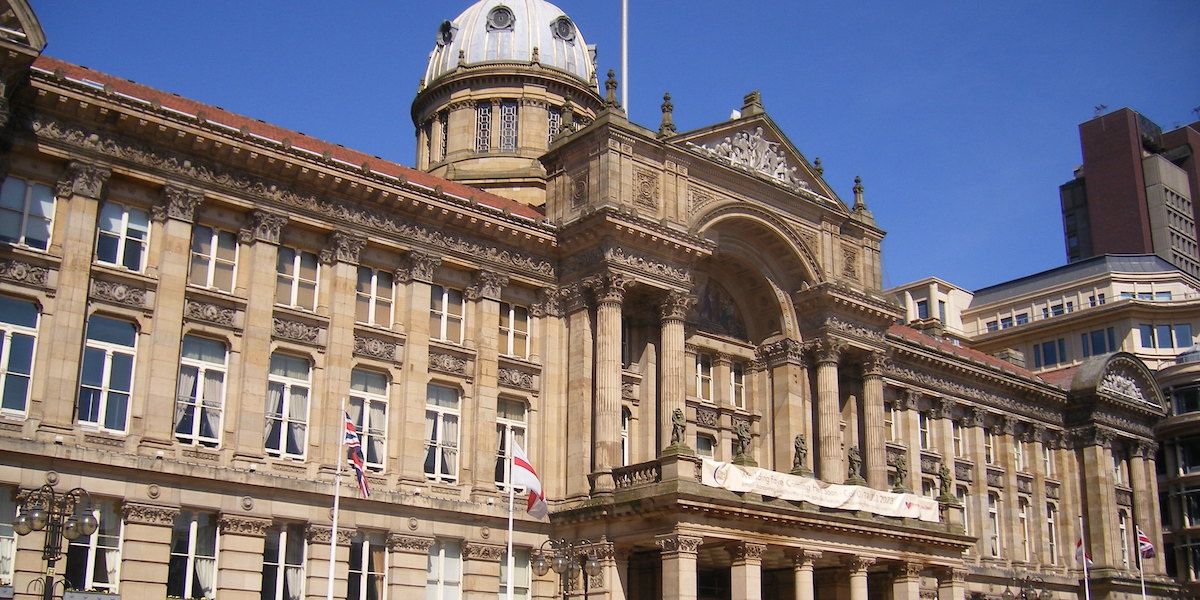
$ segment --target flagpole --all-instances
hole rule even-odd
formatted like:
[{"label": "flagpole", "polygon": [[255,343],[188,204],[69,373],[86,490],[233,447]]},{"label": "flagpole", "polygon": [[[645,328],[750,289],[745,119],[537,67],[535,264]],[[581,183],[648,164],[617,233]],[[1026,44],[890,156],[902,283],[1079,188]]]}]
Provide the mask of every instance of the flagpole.
[{"label": "flagpole", "polygon": [[[329,552],[326,600],[334,600],[334,584],[336,549],[336,545],[338,534],[338,527],[341,473],[342,473],[342,459],[344,440],[344,433],[338,436],[338,448],[332,516],[332,526],[329,545]],[[341,399],[341,409],[338,422],[342,424],[345,414],[346,397]]]},{"label": "flagpole", "polygon": [[1142,600],[1146,600],[1146,588],[1144,574],[1144,559],[1141,542],[1140,540],[1142,532],[1139,525],[1135,522],[1135,539],[1137,540],[1136,549],[1141,589]]},{"label": "flagpole", "polygon": [[1088,548],[1083,516],[1079,515],[1080,536],[1080,540],[1083,557],[1082,561],[1084,574],[1085,600],[1091,600],[1090,591],[1090,586],[1088,570],[1088,562],[1089,554],[1087,548]]},{"label": "flagpole", "polygon": [[622,0],[621,27],[621,45],[622,79],[621,83],[622,97],[622,105],[627,115],[630,114],[630,110],[628,96],[629,85],[628,64],[628,0]]},{"label": "flagpole", "polygon": [[507,600],[514,600],[514,578],[515,558],[513,552],[513,541],[514,521],[513,510],[515,498],[515,486],[513,482],[513,433],[510,426],[506,431],[506,448],[508,455],[508,522],[507,545],[507,585],[506,596]]}]

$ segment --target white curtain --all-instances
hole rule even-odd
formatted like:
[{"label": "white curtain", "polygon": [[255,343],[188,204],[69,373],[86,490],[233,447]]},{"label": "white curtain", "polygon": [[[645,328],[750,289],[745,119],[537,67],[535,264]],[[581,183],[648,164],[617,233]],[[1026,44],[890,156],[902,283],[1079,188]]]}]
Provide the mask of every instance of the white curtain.
[{"label": "white curtain", "polygon": [[[196,557],[195,562],[196,576],[199,582],[201,589],[200,591],[205,598],[212,598],[216,595],[214,593],[215,585],[215,558],[208,558]],[[195,594],[195,589],[192,594]]]},{"label": "white curtain", "polygon": [[192,431],[190,421],[187,427],[181,430],[181,426],[185,425],[185,416],[194,404],[196,377],[197,373],[195,367],[184,366],[180,369],[175,409],[175,433],[190,435]]},{"label": "white curtain", "polygon": [[386,405],[381,402],[372,402],[370,406],[368,426],[369,430],[369,446],[366,457],[369,462],[378,464],[382,462],[385,451],[384,444],[385,442],[383,434],[386,422]]},{"label": "white curtain", "polygon": [[302,596],[303,573],[301,568],[295,567],[286,567],[284,573],[285,577],[287,600],[300,600]]},{"label": "white curtain", "polygon": [[15,537],[0,537],[0,576],[7,580],[11,578],[13,574],[13,560],[15,552]]},{"label": "white curtain", "polygon": [[205,376],[203,403],[200,432],[204,437],[219,438],[219,433],[221,412],[223,401],[222,395],[223,387],[223,373],[216,371],[206,371]]},{"label": "white curtain", "polygon": [[104,567],[106,578],[106,582],[114,586],[117,582],[117,572],[120,561],[119,550],[115,548],[102,550],[102,555],[104,563]]},{"label": "white curtain", "polygon": [[268,388],[266,412],[267,416],[264,434],[268,449],[280,450],[282,445],[279,439],[279,433],[281,425],[283,405],[283,385],[276,383],[271,383]]},{"label": "white curtain", "polygon": [[287,448],[289,453],[298,454],[303,453],[305,442],[307,403],[307,389],[300,387],[292,387],[288,409],[288,439]]},{"label": "white curtain", "polygon": [[457,461],[459,434],[459,429],[457,416],[448,414],[443,414],[443,433],[441,441],[443,448],[443,473],[454,476],[457,472]]},{"label": "white curtain", "polygon": [[437,441],[435,437],[437,413],[432,411],[427,410],[425,414],[425,438],[426,442],[425,471],[428,474],[433,475],[437,474],[435,462],[435,452],[437,452]]}]

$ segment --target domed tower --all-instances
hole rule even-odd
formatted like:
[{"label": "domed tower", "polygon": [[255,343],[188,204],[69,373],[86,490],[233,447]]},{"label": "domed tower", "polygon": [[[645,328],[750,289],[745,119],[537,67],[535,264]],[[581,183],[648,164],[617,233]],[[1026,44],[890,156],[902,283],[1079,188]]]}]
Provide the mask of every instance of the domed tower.
[{"label": "domed tower", "polygon": [[416,167],[442,177],[471,185],[535,206],[545,202],[546,173],[538,159],[562,131],[589,123],[604,105],[598,92],[593,47],[589,47],[575,23],[559,8],[543,0],[480,0],[452,21],[444,21],[439,27],[424,79],[410,111],[417,130]]}]

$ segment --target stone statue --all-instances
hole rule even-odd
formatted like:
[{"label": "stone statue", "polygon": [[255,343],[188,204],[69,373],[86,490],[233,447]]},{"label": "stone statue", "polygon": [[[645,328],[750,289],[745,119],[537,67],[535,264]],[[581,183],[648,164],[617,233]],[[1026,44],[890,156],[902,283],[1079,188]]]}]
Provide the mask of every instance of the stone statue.
[{"label": "stone statue", "polygon": [[805,436],[801,434],[794,437],[794,450],[793,471],[803,471],[808,451]]},{"label": "stone statue", "polygon": [[679,408],[675,408],[672,415],[671,445],[684,444],[684,440],[686,428],[686,420],[684,416],[683,410]]},{"label": "stone statue", "polygon": [[849,478],[854,480],[861,479],[861,459],[860,452],[857,446],[851,446],[847,451],[849,467],[848,472]]},{"label": "stone statue", "polygon": [[736,424],[735,432],[737,437],[736,455],[742,456],[748,455],[750,450],[751,436],[749,423],[743,421]]},{"label": "stone statue", "polygon": [[953,483],[953,478],[950,470],[947,465],[943,463],[940,468],[938,473],[940,493],[941,497],[946,498],[953,497],[951,488]]},{"label": "stone statue", "polygon": [[895,459],[896,479],[895,489],[907,489],[905,485],[908,475],[908,459],[906,454],[901,454]]}]

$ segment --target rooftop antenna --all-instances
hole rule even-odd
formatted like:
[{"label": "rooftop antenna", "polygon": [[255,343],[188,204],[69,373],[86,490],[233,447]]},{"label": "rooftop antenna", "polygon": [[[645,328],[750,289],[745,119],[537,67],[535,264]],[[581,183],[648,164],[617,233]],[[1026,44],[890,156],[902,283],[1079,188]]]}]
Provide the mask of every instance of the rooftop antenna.
[{"label": "rooftop antenna", "polygon": [[1094,117],[1099,117],[1108,107],[1102,104],[1094,106]]},{"label": "rooftop antenna", "polygon": [[621,53],[622,71],[621,76],[622,84],[622,98],[621,103],[625,110],[626,114],[630,114],[628,95],[629,91],[628,58],[628,0],[622,0],[621,29]]}]

